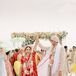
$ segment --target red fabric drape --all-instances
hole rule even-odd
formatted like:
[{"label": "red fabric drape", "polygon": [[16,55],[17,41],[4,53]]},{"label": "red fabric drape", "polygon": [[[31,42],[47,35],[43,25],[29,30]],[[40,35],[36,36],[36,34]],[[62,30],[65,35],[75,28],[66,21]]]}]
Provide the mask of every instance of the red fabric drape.
[{"label": "red fabric drape", "polygon": [[[31,67],[27,67],[27,68],[22,67],[21,76],[38,76],[37,71],[36,62],[35,58],[36,52],[33,52],[32,55],[33,66]],[[22,64],[28,61],[29,59],[29,55],[27,58],[23,57],[21,58],[21,62]],[[33,70],[33,72],[29,74],[24,74],[25,69],[27,69],[29,72],[32,67]]]}]

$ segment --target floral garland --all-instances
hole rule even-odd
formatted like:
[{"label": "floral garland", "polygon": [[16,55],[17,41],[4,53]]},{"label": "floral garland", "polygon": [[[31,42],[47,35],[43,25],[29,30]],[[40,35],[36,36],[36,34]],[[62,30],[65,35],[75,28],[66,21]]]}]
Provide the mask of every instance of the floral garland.
[{"label": "floral garland", "polygon": [[23,33],[25,32],[21,33],[15,33],[15,32],[11,34],[12,39],[17,38],[21,38],[19,37],[24,38],[25,38],[25,42],[28,44],[32,44],[35,40],[37,35],[39,35],[39,38],[42,39],[49,39],[50,38],[52,34],[56,34],[59,38],[61,40],[65,38],[68,33],[64,31],[62,32],[53,32],[55,33],[47,32],[41,32],[29,33]]},{"label": "floral garland", "polygon": [[57,32],[53,33],[47,32],[41,32],[29,33],[23,33],[25,32],[21,33],[15,33],[15,32],[11,34],[12,39],[13,38],[20,37],[28,39],[35,39],[37,34],[39,35],[39,38],[44,39],[44,38],[47,39],[53,34],[57,34],[59,38],[59,39],[63,39],[65,36],[66,38],[66,36],[68,33],[64,31],[62,32]]}]

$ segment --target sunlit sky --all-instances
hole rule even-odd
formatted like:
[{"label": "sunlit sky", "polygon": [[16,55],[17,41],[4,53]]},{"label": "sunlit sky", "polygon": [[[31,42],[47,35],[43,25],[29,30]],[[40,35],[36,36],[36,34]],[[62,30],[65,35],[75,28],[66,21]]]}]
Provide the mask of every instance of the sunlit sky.
[{"label": "sunlit sky", "polygon": [[63,31],[63,30],[68,32],[68,36],[64,40],[64,45],[68,45],[70,48],[72,45],[76,45],[76,35],[75,37],[76,29],[76,0],[0,0],[0,40],[2,41],[6,41],[8,42],[11,37],[12,36],[10,36],[12,32],[54,32]]}]

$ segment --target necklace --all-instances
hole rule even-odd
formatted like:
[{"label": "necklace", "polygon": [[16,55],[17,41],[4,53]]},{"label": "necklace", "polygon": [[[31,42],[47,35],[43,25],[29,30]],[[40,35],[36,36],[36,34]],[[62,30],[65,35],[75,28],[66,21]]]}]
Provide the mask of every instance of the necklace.
[{"label": "necklace", "polygon": [[50,60],[50,64],[53,64],[54,62],[55,51],[55,47],[52,47],[51,52]]}]

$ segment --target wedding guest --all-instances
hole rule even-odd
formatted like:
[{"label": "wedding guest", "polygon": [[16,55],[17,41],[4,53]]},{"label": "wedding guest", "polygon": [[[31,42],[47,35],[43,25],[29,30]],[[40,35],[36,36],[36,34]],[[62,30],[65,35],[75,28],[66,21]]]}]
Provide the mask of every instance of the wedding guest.
[{"label": "wedding guest", "polygon": [[68,71],[70,74],[70,68],[72,64],[72,49],[69,49],[69,51],[67,55],[67,59],[68,65],[67,63],[68,67]]},{"label": "wedding guest", "polygon": [[20,48],[18,51],[18,53],[16,61],[14,63],[14,68],[15,76],[23,76],[21,75],[22,71],[21,73],[22,67],[23,62],[24,64],[24,59],[25,53],[23,48]]},{"label": "wedding guest", "polygon": [[73,46],[72,49],[73,49],[72,56],[72,62],[75,63],[76,63],[76,46]]},{"label": "wedding guest", "polygon": [[67,54],[68,50],[68,46],[64,46],[65,51]]},{"label": "wedding guest", "polygon": [[19,53],[18,50],[20,49],[15,49],[14,52],[13,56],[14,62],[17,60],[17,57]]},{"label": "wedding guest", "polygon": [[66,53],[65,57],[66,55],[66,69],[67,73],[66,71],[67,74],[65,75],[68,75],[70,71],[69,70],[69,66],[68,62],[69,64],[68,59],[68,50],[69,52],[68,46],[64,46],[65,50],[65,55]]},{"label": "wedding guest", "polygon": [[6,57],[5,50],[2,48],[0,48],[0,76],[7,76],[7,73],[5,63]]},{"label": "wedding guest", "polygon": [[6,58],[5,62],[7,71],[7,76],[14,76],[13,69],[13,68],[9,60],[10,57],[9,56],[10,51],[9,50],[6,54]]},{"label": "wedding guest", "polygon": [[14,51],[13,49],[11,53],[10,51],[11,56],[10,61],[13,67],[15,61],[17,60],[17,57],[19,53],[18,50],[20,49],[15,49]]},{"label": "wedding guest", "polygon": [[21,58],[22,56],[20,52],[17,57],[17,59],[14,63],[14,69],[16,76],[21,76],[21,71],[22,67],[21,62]]},{"label": "wedding guest", "polygon": [[9,54],[10,58],[9,60],[10,60],[12,66],[13,68],[14,60],[13,53],[14,55],[14,50],[11,50]]},{"label": "wedding guest", "polygon": [[15,74],[14,68],[13,65],[14,67],[14,62],[17,60],[18,52],[17,52],[14,50],[13,49],[10,53],[10,58],[9,59],[13,68],[13,70],[14,76]]}]

